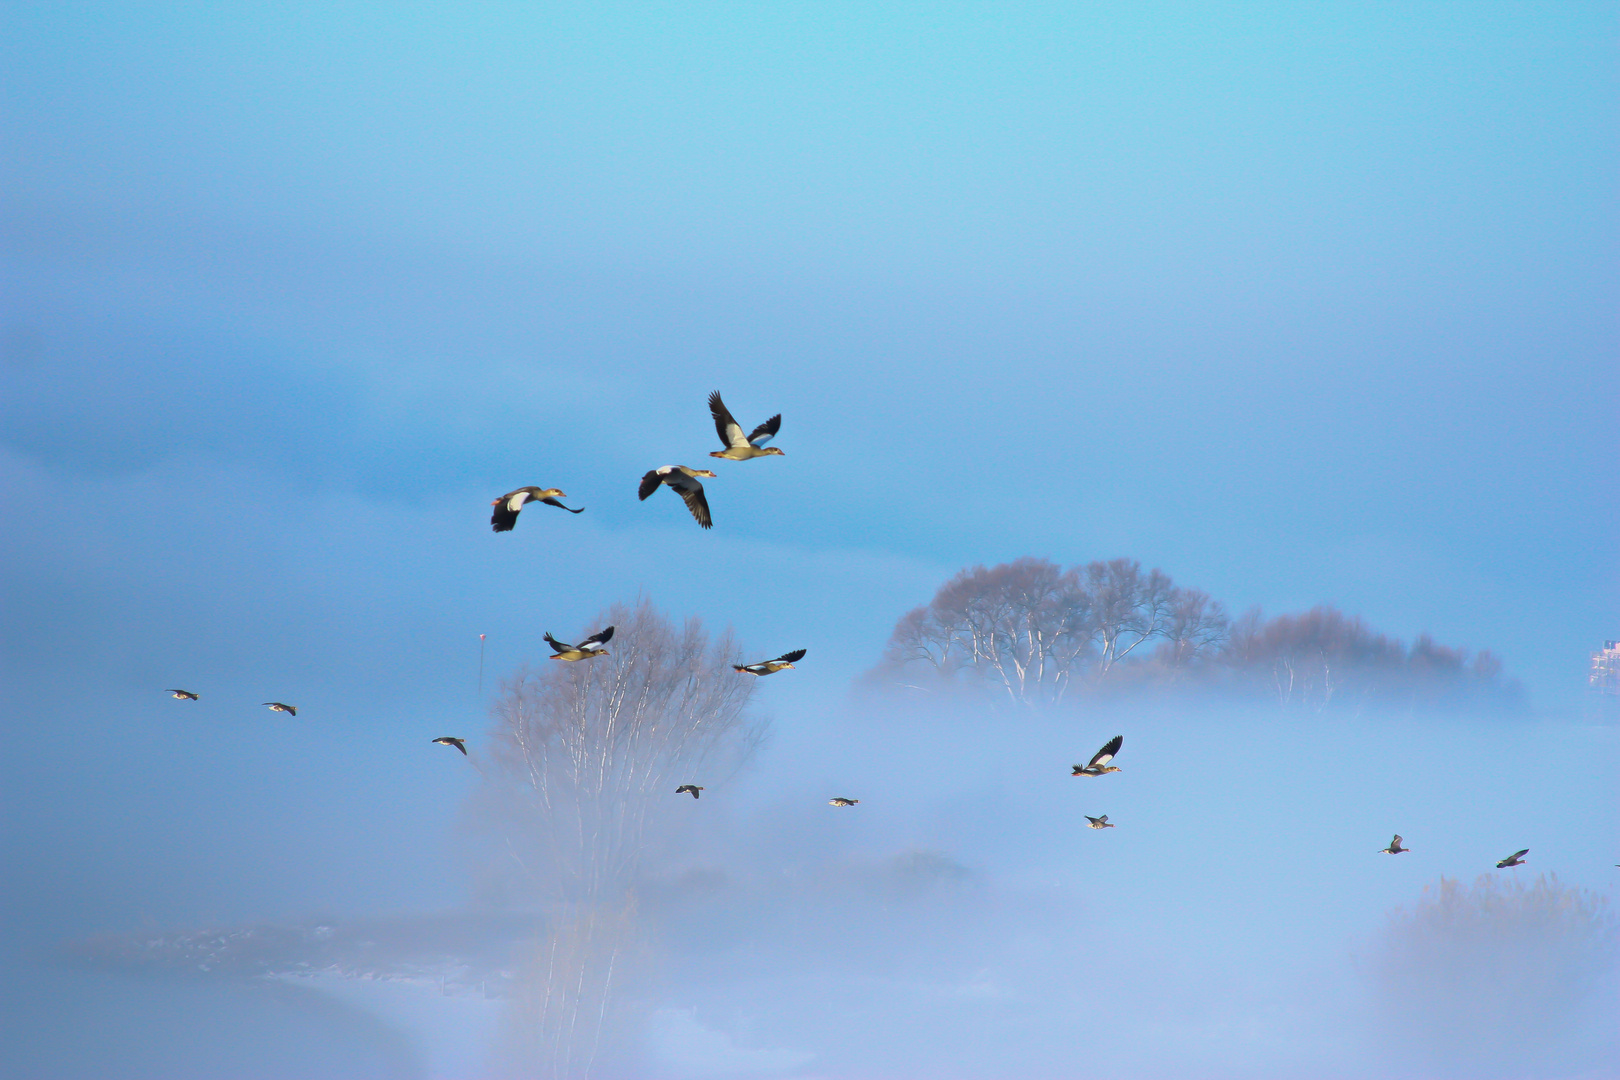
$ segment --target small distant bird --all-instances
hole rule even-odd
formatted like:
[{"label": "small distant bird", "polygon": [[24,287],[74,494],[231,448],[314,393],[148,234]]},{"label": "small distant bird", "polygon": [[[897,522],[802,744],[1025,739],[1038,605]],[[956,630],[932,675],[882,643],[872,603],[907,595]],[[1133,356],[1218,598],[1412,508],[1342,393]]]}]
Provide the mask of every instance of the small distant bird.
[{"label": "small distant bird", "polygon": [[1529,849],[1522,849],[1495,864],[1497,868],[1505,868],[1522,865],[1524,861],[1523,857],[1528,853]]},{"label": "small distant bird", "polygon": [[169,688],[165,691],[170,693],[175,699],[186,700],[198,700],[200,695],[186,690]]},{"label": "small distant bird", "polygon": [[776,435],[781,426],[781,415],[777,414],[758,426],[747,437],[722,401],[720,393],[716,391],[709,396],[709,404],[724,450],[710,453],[712,457],[740,461],[759,457],[785,454],[780,448],[763,445]]},{"label": "small distant bird", "polygon": [[1403,839],[1399,834],[1395,834],[1389,846],[1379,852],[1394,855],[1410,851],[1411,849],[1402,846]]},{"label": "small distant bird", "polygon": [[700,526],[707,529],[712,527],[712,518],[703,487],[696,477],[714,478],[717,474],[709,470],[693,469],[685,466],[667,465],[650,471],[643,476],[638,489],[639,498],[644,501],[663,483],[679,494]]},{"label": "small distant bird", "polygon": [[699,793],[706,788],[702,786],[689,784],[679,786],[676,790],[676,794],[690,793],[695,800],[700,797]]},{"label": "small distant bird", "polygon": [[841,797],[835,797],[829,800],[829,805],[837,807],[846,807],[858,804],[860,800]]},{"label": "small distant bird", "polygon": [[604,630],[584,640],[576,646],[561,642],[547,632],[543,638],[554,651],[554,655],[549,658],[567,661],[577,661],[605,654],[609,651],[599,647],[606,644],[612,637],[616,627],[610,626]]},{"label": "small distant bird", "polygon": [[1072,766],[1072,776],[1097,776],[1122,770],[1108,764],[1119,751],[1122,745],[1122,736],[1117,735],[1096,753],[1087,765],[1083,766],[1077,764]]},{"label": "small distant bird", "polygon": [[297,707],[278,702],[261,703],[273,711],[286,712],[294,716],[297,714]]},{"label": "small distant bird", "polygon": [[800,648],[787,653],[773,660],[746,665],[733,665],[735,671],[741,673],[745,672],[760,676],[768,675],[784,669],[792,669],[795,663],[803,658],[808,650]]},{"label": "small distant bird", "polygon": [[452,746],[459,750],[465,755],[467,755],[467,751],[465,747],[465,739],[456,737],[441,737],[431,740],[433,744]]},{"label": "small distant bird", "polygon": [[1099,817],[1092,817],[1089,815],[1085,815],[1089,823],[1089,828],[1096,829],[1112,828],[1116,826],[1108,822],[1108,815],[1106,814]]},{"label": "small distant bird", "polygon": [[567,496],[560,489],[529,486],[515,490],[495,500],[491,504],[494,508],[491,521],[493,531],[512,531],[522,508],[528,501],[538,501],[561,508],[575,514],[583,512],[584,507],[577,510],[567,507],[558,500]]}]

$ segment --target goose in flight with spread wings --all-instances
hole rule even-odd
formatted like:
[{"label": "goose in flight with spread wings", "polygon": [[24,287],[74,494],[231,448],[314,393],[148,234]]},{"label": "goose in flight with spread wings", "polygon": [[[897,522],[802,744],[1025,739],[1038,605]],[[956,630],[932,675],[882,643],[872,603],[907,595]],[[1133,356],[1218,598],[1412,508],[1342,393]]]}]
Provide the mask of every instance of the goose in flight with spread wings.
[{"label": "goose in flight with spread wings", "polygon": [[700,797],[699,793],[706,788],[702,786],[690,784],[680,785],[676,790],[675,794],[690,793],[695,800]]},{"label": "goose in flight with spread wings", "polygon": [[560,489],[529,486],[513,491],[493,501],[491,522],[493,531],[512,531],[522,508],[528,501],[537,501],[566,510],[575,514],[581,513],[584,508],[577,509],[569,508],[558,500],[567,496]]},{"label": "goose in flight with spread wings", "polygon": [[576,646],[560,642],[547,632],[543,638],[555,653],[551,658],[567,661],[577,661],[605,654],[609,651],[602,647],[612,638],[615,627],[610,625],[604,630],[584,640]]},{"label": "goose in flight with spread wings", "polygon": [[697,477],[714,478],[717,474],[709,470],[693,469],[685,466],[667,465],[650,471],[643,476],[638,490],[639,498],[644,501],[663,483],[680,495],[700,526],[707,529],[712,527],[712,519],[703,488]]},{"label": "goose in flight with spread wings", "polygon": [[1089,815],[1085,815],[1089,824],[1089,828],[1096,829],[1113,828],[1117,826],[1108,822],[1108,815],[1104,814],[1099,817],[1093,817]]},{"label": "goose in flight with spread wings", "polygon": [[781,414],[774,415],[745,436],[742,428],[733,417],[723,402],[719,391],[714,391],[709,398],[709,404],[724,450],[710,453],[712,457],[740,461],[759,457],[785,454],[781,449],[763,445],[778,433],[781,423]]},{"label": "goose in flight with spread wings", "polygon": [[794,664],[806,655],[807,650],[802,648],[788,652],[773,660],[746,665],[732,665],[735,671],[741,673],[745,672],[760,676],[769,675],[781,670],[794,668]]},{"label": "goose in flight with spread wings", "polygon": [[1108,764],[1119,751],[1122,745],[1122,736],[1116,735],[1095,754],[1088,764],[1083,766],[1078,764],[1072,766],[1072,776],[1098,776],[1108,773],[1122,771],[1117,767]]},{"label": "goose in flight with spread wings", "polygon": [[1401,835],[1395,834],[1389,846],[1384,849],[1381,849],[1379,853],[1385,853],[1394,855],[1410,851],[1411,849],[1402,846],[1403,840]]},{"label": "goose in flight with spread wings", "polygon": [[1528,854],[1529,849],[1522,849],[1495,864],[1497,868],[1506,868],[1524,864],[1523,856]]},{"label": "goose in flight with spread wings", "polygon": [[457,737],[440,737],[431,740],[433,744],[452,746],[459,750],[464,756],[468,753],[465,746],[465,739]]},{"label": "goose in flight with spread wings", "polygon": [[293,716],[297,716],[297,707],[278,702],[261,703],[273,711],[286,712]]},{"label": "goose in flight with spread wings", "polygon": [[184,700],[199,700],[200,695],[196,693],[181,689],[168,688],[165,692],[170,693],[175,699]]}]

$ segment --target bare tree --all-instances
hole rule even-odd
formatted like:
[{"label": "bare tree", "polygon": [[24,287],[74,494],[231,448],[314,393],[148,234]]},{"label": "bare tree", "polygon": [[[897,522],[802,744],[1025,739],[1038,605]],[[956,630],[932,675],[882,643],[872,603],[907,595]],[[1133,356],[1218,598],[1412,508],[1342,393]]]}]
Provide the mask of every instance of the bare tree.
[{"label": "bare tree", "polygon": [[695,618],[678,630],[646,601],[634,609],[615,604],[593,626],[617,626],[608,655],[572,663],[556,661],[539,672],[524,669],[503,684],[503,695],[494,708],[496,750],[485,796],[503,811],[505,851],[527,891],[545,906],[550,920],[520,1003],[519,1034],[548,1076],[589,1076],[608,1024],[620,965],[635,946],[635,884],[642,857],[649,809],[700,770],[734,770],[756,749],[765,729],[746,711],[757,680],[737,677],[730,667],[738,652],[729,631],[713,643]]},{"label": "bare tree", "polygon": [[1120,558],[1106,562],[1094,561],[1084,568],[1084,585],[1093,615],[1094,633],[1100,648],[1096,671],[1099,677],[1106,676],[1115,664],[1148,639],[1166,636],[1179,600],[1178,592],[1168,575],[1155,568],[1143,577],[1139,561]]},{"label": "bare tree", "polygon": [[926,663],[935,675],[950,679],[966,671],[991,680],[1013,701],[1062,698],[1073,673],[1073,661],[1090,639],[1089,602],[1075,574],[1043,559],[1026,558],[989,568],[977,566],[964,570],[940,588],[932,602],[903,616],[892,635],[887,656],[895,668],[916,662]]}]

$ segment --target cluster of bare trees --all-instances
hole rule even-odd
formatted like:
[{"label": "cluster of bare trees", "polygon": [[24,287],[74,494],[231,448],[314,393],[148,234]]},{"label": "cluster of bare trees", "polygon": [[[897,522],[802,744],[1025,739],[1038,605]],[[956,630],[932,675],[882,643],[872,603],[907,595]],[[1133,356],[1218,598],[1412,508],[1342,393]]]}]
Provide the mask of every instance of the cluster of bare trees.
[{"label": "cluster of bare trees", "polygon": [[1473,655],[1420,636],[1411,647],[1369,629],[1363,621],[1323,605],[1301,614],[1264,618],[1257,608],[1232,621],[1220,602],[1199,590],[1176,585],[1161,569],[1143,571],[1139,562],[1123,558],[1064,569],[1048,560],[1027,557],[992,567],[977,566],[964,570],[942,586],[930,603],[900,618],[875,677],[880,682],[927,690],[950,684],[988,686],[1007,701],[1026,703],[1057,702],[1078,691],[1150,683],[1216,683],[1277,698],[1282,705],[1318,708],[1351,700],[1377,698],[1427,706],[1459,702],[1502,704],[1517,701],[1517,687],[1501,677],[1501,665],[1488,651]]},{"label": "cluster of bare trees", "polygon": [[747,710],[757,680],[737,677],[730,667],[737,651],[728,631],[713,642],[697,619],[677,628],[645,601],[633,610],[616,604],[596,624],[617,626],[608,655],[574,663],[554,662],[541,671],[522,670],[504,684],[496,709],[494,768],[487,773],[484,797],[497,808],[503,859],[520,891],[545,913],[539,948],[523,974],[514,1033],[521,1057],[549,1077],[589,1076],[614,1020],[613,1003],[624,978],[624,966],[640,949],[634,889],[646,851],[648,818],[655,799],[668,805],[676,785],[733,771],[756,749],[765,729]]},{"label": "cluster of bare trees", "polygon": [[1012,701],[1060,701],[1077,686],[1101,682],[1145,643],[1158,640],[1169,647],[1159,655],[1168,666],[1186,668],[1224,642],[1227,618],[1220,604],[1202,592],[1177,586],[1158,568],[1144,574],[1137,560],[1117,559],[1065,570],[1046,559],[1026,558],[988,568],[979,565],[963,571],[941,587],[931,603],[905,614],[897,625],[886,652],[885,667],[902,681],[919,670],[931,680],[987,679]]},{"label": "cluster of bare trees", "polygon": [[1518,686],[1502,677],[1502,663],[1488,650],[1475,654],[1441,645],[1424,633],[1410,646],[1370,629],[1363,620],[1327,606],[1318,606],[1303,613],[1264,618],[1257,609],[1234,621],[1219,656],[1223,672],[1232,680],[1258,692],[1274,694],[1280,704],[1321,708],[1339,702],[1368,700],[1426,706],[1465,704],[1499,706],[1518,702]]}]

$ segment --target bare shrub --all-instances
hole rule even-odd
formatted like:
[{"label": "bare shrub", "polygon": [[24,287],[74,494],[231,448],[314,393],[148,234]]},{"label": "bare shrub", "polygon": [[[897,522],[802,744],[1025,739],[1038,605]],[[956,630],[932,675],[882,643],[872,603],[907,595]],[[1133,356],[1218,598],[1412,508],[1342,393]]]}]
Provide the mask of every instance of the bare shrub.
[{"label": "bare shrub", "polygon": [[1466,889],[1456,880],[1443,878],[1412,907],[1392,913],[1374,959],[1384,1041],[1394,1048],[1426,1056],[1437,1066],[1470,1070],[1469,1075],[1503,1075],[1572,1039],[1591,1019],[1598,987],[1616,963],[1616,928],[1603,900],[1587,892],[1562,886],[1555,875],[1539,875],[1532,885],[1487,873]]}]

